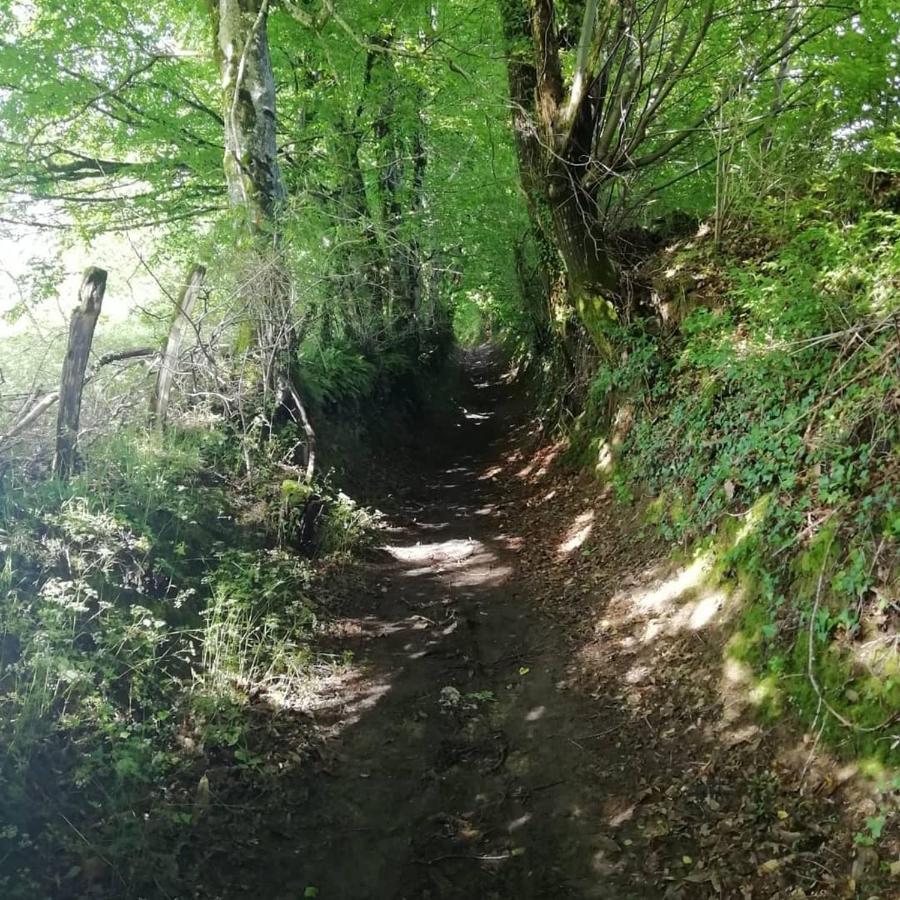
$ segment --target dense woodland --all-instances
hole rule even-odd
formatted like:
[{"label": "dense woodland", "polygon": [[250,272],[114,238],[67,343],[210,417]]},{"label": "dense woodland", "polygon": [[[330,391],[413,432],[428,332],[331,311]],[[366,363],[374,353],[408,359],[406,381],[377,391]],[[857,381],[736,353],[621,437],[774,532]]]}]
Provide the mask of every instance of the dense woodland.
[{"label": "dense woodland", "polygon": [[[783,859],[825,870],[833,879],[807,883],[770,849],[742,875],[696,877],[698,851],[680,845],[660,882],[634,878],[634,894],[535,891],[533,897],[876,897],[900,891],[900,775],[900,481],[900,10],[889,0],[201,0],[139,4],[130,0],[0,0],[0,616],[0,894],[4,897],[244,897],[204,872],[238,828],[216,833],[216,814],[314,759],[314,722],[302,750],[252,724],[255,704],[302,710],[323,680],[345,677],[357,663],[325,636],[346,602],[379,602],[364,565],[391,532],[391,501],[438,449],[465,367],[488,351],[526,407],[524,457],[561,447],[552,469],[562,485],[593,484],[613,520],[634,522],[634,546],[653,539],[674,565],[702,565],[706,585],[733,599],[714,656],[747,670],[758,729],[804,740],[805,776],[816,753],[856,768],[868,799],[833,803],[846,834],[841,858],[784,838]],[[367,897],[526,896],[433,875],[430,892],[393,893],[376,882]],[[550,570],[567,598],[569,561]],[[319,896],[313,882],[290,891],[270,896]],[[596,878],[628,876],[625,862]],[[595,534],[577,552],[589,563]]]}]

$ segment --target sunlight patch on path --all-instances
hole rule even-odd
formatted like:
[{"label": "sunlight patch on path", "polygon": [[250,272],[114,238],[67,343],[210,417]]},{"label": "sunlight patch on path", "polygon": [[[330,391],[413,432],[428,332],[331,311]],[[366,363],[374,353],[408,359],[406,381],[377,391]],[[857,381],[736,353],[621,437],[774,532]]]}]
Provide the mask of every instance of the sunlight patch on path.
[{"label": "sunlight patch on path", "polygon": [[474,412],[461,408],[463,414],[465,419],[471,421],[479,423],[490,420],[495,414],[491,412],[481,413]]},{"label": "sunlight patch on path", "polygon": [[610,600],[607,624],[644,622],[643,632],[637,636],[640,643],[649,644],[663,635],[674,635],[686,631],[700,631],[714,625],[731,612],[738,600],[737,592],[730,593],[715,584],[713,563],[710,557],[704,555],[670,573],[662,573],[654,569],[644,572],[644,583],[617,592]]},{"label": "sunlight patch on path", "polygon": [[595,517],[594,509],[589,509],[578,515],[567,531],[565,536],[557,551],[557,556],[566,556],[578,549],[584,544],[591,534]]},{"label": "sunlight patch on path", "polygon": [[418,543],[412,546],[389,545],[386,549],[396,560],[407,563],[434,563],[459,562],[471,556],[485,546],[480,542],[470,539],[453,539],[442,542],[424,543]]},{"label": "sunlight patch on path", "polygon": [[397,560],[411,566],[404,574],[409,578],[431,575],[448,575],[453,584],[468,586],[495,585],[504,582],[512,573],[512,567],[500,563],[495,553],[479,540],[471,539],[453,539],[441,542],[418,543],[414,545],[389,545],[384,548]]}]

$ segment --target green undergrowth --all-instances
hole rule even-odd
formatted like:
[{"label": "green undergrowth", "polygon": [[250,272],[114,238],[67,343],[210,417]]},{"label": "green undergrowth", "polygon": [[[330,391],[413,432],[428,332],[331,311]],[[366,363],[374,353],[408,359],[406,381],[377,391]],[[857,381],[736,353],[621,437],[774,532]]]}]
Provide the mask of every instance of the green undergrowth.
[{"label": "green undergrowth", "polygon": [[[211,791],[224,790],[215,772],[253,792],[301,758],[307,724],[286,712],[316,678],[348,664],[323,648],[318,637],[344,596],[355,558],[372,536],[378,515],[353,498],[384,467],[377,454],[400,445],[444,376],[450,337],[439,330],[380,337],[377,347],[311,335],[296,359],[296,382],[318,436],[314,481],[305,480],[307,434],[288,412],[276,416],[274,429],[261,414],[238,421],[213,406],[178,401],[165,434],[148,431],[144,420],[114,432],[101,425],[82,441],[83,469],[67,482],[50,478],[39,438],[0,462],[0,897],[179,896]],[[282,753],[280,728],[289,733]]]},{"label": "green undergrowth", "polygon": [[355,407],[394,406],[399,397],[410,394],[409,400],[414,403],[416,394],[423,381],[423,374],[442,365],[449,351],[451,338],[449,332],[439,331],[417,339],[397,340],[368,351],[350,342],[325,343],[318,337],[305,342],[299,353],[299,387],[304,397],[319,411],[346,411]]},{"label": "green undergrowth", "polygon": [[661,317],[617,328],[619,359],[596,372],[587,409],[575,429],[572,452],[611,481],[620,501],[646,500],[653,525],[681,552],[714,551],[715,577],[743,589],[744,605],[727,653],[751,664],[759,675],[766,714],[775,716],[789,708],[842,753],[880,763],[900,764],[896,720],[900,702],[900,609],[897,602],[900,525],[900,301],[900,216],[886,208],[831,212],[820,203],[799,203],[777,214],[764,206],[718,248],[703,234],[660,252],[645,268]]},{"label": "green undergrowth", "polygon": [[[289,696],[315,666],[341,664],[319,655],[314,638],[328,610],[329,584],[371,530],[371,515],[324,480],[309,487],[285,462],[292,439],[290,429],[248,451],[221,420],[215,429],[172,430],[163,437],[136,428],[98,439],[86,450],[83,471],[68,482],[30,477],[9,466],[0,480],[0,849],[0,895],[5,897],[78,896],[111,891],[114,896],[170,895],[178,890],[178,863],[173,850],[190,842],[193,792],[206,767],[215,764],[258,775],[264,761],[247,712],[253,697]],[[250,451],[252,480],[244,468]]]}]

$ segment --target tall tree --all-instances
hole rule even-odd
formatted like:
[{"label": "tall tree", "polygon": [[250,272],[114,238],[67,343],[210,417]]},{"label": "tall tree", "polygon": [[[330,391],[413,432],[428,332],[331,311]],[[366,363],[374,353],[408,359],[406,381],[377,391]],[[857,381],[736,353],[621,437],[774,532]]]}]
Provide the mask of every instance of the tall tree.
[{"label": "tall tree", "polygon": [[[553,0],[502,0],[501,7],[509,51],[509,78],[523,183],[533,210],[547,204],[553,238],[565,262],[572,299],[592,335],[602,346],[605,323],[619,314],[613,301],[617,277],[611,246],[613,228],[610,213],[635,180],[702,137],[723,107],[759,84],[765,75],[782,71],[784,62],[805,42],[848,14],[846,9],[816,17],[795,15],[780,29],[757,3],[734,0],[723,4],[709,0],[591,0],[562,7]],[[779,113],[804,86],[804,79],[787,84],[780,78],[778,102],[768,106]]]},{"label": "tall tree", "polygon": [[268,38],[269,0],[208,0],[215,52],[223,91],[224,169],[230,202],[248,229],[252,241],[239,277],[245,302],[254,319],[255,340],[262,358],[264,388],[273,393],[278,404],[291,397],[296,405],[301,406],[293,381],[292,371],[297,343],[290,275],[282,257],[280,218],[286,193],[277,157],[276,117],[276,89]]}]

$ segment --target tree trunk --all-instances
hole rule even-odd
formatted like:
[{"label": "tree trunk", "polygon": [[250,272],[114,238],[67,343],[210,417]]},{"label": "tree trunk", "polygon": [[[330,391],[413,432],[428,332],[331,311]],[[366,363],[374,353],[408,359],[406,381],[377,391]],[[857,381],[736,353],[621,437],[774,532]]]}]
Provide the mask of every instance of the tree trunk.
[{"label": "tree trunk", "polygon": [[535,44],[553,33],[553,4],[544,0],[535,0],[530,6],[523,0],[503,0],[501,8],[507,52],[507,71],[512,110],[512,122],[521,182],[539,251],[542,281],[554,286],[559,280],[560,267],[564,265],[568,283],[568,301],[599,348],[606,351],[605,334],[613,308],[605,296],[616,284],[616,272],[603,241],[595,200],[581,188],[579,167],[556,153],[558,122],[562,100],[562,76],[554,54],[555,43],[548,47],[547,64],[539,73],[536,63]]},{"label": "tree trunk", "polygon": [[206,270],[204,266],[198,264],[192,270],[180,293],[151,399],[151,419],[159,430],[164,430],[168,409],[171,389],[177,368],[185,327],[189,323],[191,312],[205,280]]},{"label": "tree trunk", "polygon": [[269,0],[208,0],[213,28],[215,58],[218,64],[223,91],[224,134],[225,142],[224,169],[231,206],[241,215],[254,240],[239,275],[248,310],[253,320],[256,340],[263,355],[264,384],[267,389],[275,390],[275,358],[289,352],[293,345],[289,306],[290,286],[280,255],[278,217],[285,190],[277,158],[276,127],[276,93],[267,35]]},{"label": "tree trunk", "polygon": [[255,231],[270,230],[286,193],[277,159],[276,130],[276,92],[267,36],[268,0],[209,0],[214,35],[214,49],[222,83],[225,126],[225,151],[224,166],[231,205],[246,212],[250,226]]},{"label": "tree trunk", "polygon": [[617,316],[615,305],[610,298],[617,285],[617,274],[599,224],[594,199],[582,191],[572,176],[563,169],[562,173],[551,177],[549,189],[556,243],[564,261],[567,275],[569,298],[585,328],[599,350],[606,355],[610,352],[608,333]]},{"label": "tree trunk", "polygon": [[269,0],[209,0],[216,52],[223,88],[225,147],[224,168],[231,205],[244,217],[253,241],[240,276],[247,307],[253,321],[257,345],[261,353],[265,389],[271,394],[276,390],[278,370],[288,365],[296,343],[292,319],[292,294],[290,277],[282,261],[278,217],[286,193],[277,159],[276,126],[276,93],[267,35]]},{"label": "tree trunk", "polygon": [[507,54],[507,72],[511,106],[511,118],[521,183],[529,214],[536,231],[541,234],[549,246],[555,247],[552,219],[547,193],[547,182],[540,138],[538,134],[535,103],[538,79],[533,57],[529,16],[523,0],[502,0],[503,25]]},{"label": "tree trunk", "polygon": [[394,129],[395,95],[394,74],[392,70],[387,87],[387,95],[374,122],[374,134],[377,142],[376,149],[379,171],[378,183],[388,276],[388,317],[390,322],[396,326],[404,321],[407,306],[404,287],[405,263],[405,250],[400,239],[400,226],[402,219],[400,193],[403,181],[403,150]]},{"label": "tree trunk", "polygon": [[616,274],[606,245],[598,218],[595,200],[580,188],[566,169],[559,174],[550,174],[549,193],[557,242],[566,265],[572,289],[578,292],[601,293],[616,287]]},{"label": "tree trunk", "polygon": [[362,232],[362,240],[348,240],[340,234],[336,242],[335,282],[343,313],[343,327],[353,341],[367,352],[376,352],[383,325],[382,319],[388,287],[382,264],[382,249],[379,243],[373,215],[370,211],[360,157],[363,126],[359,121],[363,110],[360,104],[355,120],[340,123],[340,136],[336,144],[335,153],[338,169],[345,174],[337,189],[325,195],[329,213],[339,230],[347,226]]},{"label": "tree trunk", "polygon": [[55,457],[53,463],[53,472],[56,477],[66,479],[77,468],[77,445],[84,380],[96,323],[100,313],[107,282],[107,271],[91,267],[85,273],[79,296],[80,303],[73,313],[70,325],[67,351],[63,366],[59,396]]},{"label": "tree trunk", "polygon": [[[285,400],[293,400],[308,435],[312,430],[293,383],[298,337],[293,308],[294,293],[290,274],[284,262],[278,221],[286,192],[277,158],[276,121],[276,88],[269,49],[267,27],[270,0],[208,0],[213,31],[215,55],[222,81],[225,128],[225,148],[224,168],[232,207],[243,213],[254,243],[241,275],[242,290],[254,320],[255,337],[260,359],[264,406],[273,401],[276,409],[282,406],[295,415]],[[307,448],[314,462],[314,449]]]}]

